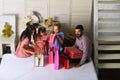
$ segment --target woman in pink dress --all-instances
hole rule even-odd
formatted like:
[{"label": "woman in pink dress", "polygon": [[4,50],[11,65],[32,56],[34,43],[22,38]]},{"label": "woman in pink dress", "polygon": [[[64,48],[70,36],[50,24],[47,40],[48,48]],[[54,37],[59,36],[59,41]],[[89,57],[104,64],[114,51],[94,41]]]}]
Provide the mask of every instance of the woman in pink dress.
[{"label": "woman in pink dress", "polygon": [[26,28],[22,33],[20,37],[20,40],[16,49],[15,55],[18,57],[25,58],[30,56],[34,54],[35,54],[35,48],[33,42],[31,42],[32,40],[32,36],[34,39],[35,33],[36,31],[34,26],[29,23],[27,23],[27,27]]},{"label": "woman in pink dress", "polygon": [[38,29],[38,33],[35,39],[36,45],[38,46],[37,49],[37,54],[40,54],[40,51],[43,51],[44,54],[47,54],[48,44],[48,36],[46,32],[46,28],[45,27],[41,27]]}]

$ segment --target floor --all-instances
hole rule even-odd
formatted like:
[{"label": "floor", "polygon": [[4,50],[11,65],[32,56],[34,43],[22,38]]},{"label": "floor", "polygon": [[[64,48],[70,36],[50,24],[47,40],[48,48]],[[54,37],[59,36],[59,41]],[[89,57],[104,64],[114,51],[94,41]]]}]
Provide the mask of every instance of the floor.
[{"label": "floor", "polygon": [[99,69],[98,79],[101,80],[120,80],[120,69],[101,69],[100,71]]}]

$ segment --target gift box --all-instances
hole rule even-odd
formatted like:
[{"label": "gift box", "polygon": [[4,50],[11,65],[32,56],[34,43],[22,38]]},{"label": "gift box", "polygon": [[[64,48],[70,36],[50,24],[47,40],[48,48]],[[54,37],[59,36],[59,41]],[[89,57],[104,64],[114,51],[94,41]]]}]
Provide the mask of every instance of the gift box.
[{"label": "gift box", "polygon": [[71,59],[78,59],[82,58],[83,53],[82,50],[79,49],[75,47],[65,47],[64,49],[64,53],[68,55]]},{"label": "gift box", "polygon": [[64,65],[65,69],[69,69],[70,66],[68,57],[64,55],[60,55],[59,58],[59,63],[63,65]]},{"label": "gift box", "polygon": [[65,69],[69,69],[70,67],[69,59],[66,59],[65,62],[65,67],[64,65]]}]

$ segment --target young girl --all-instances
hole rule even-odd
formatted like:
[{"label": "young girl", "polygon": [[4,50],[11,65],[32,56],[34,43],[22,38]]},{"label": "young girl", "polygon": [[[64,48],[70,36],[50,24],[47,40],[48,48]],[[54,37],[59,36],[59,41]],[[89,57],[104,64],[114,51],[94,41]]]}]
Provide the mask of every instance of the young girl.
[{"label": "young girl", "polygon": [[32,25],[29,23],[27,23],[27,27],[26,28],[22,33],[20,37],[20,40],[16,49],[15,55],[19,57],[24,58],[28,57],[34,54],[35,54],[35,48],[33,42],[31,42],[31,37],[32,35],[34,39],[35,38],[35,34],[36,30],[33,25]]},{"label": "young girl", "polygon": [[[49,46],[55,48],[56,46],[61,54],[63,50],[64,38],[64,33],[60,30],[61,28],[59,27],[61,27],[59,23],[55,23],[53,26],[53,32],[51,34],[55,35],[55,40],[53,44],[55,45],[51,46]],[[51,35],[50,38],[51,40]],[[50,44],[50,43],[49,42],[49,44]]]},{"label": "young girl", "polygon": [[45,27],[41,27],[38,29],[38,33],[35,40],[36,44],[38,47],[37,54],[41,53],[40,52],[40,51],[44,53],[45,54],[47,54],[48,44],[48,36],[46,32],[46,28]]}]

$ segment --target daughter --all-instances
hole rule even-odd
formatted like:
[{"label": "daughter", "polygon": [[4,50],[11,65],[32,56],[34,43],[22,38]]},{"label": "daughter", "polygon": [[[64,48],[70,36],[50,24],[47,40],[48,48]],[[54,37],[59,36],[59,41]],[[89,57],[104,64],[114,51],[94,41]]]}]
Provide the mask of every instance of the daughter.
[{"label": "daughter", "polygon": [[41,53],[39,52],[46,54],[47,54],[48,44],[48,36],[46,32],[46,28],[45,27],[41,27],[38,29],[38,33],[35,39],[36,44],[38,47],[37,54]]}]

